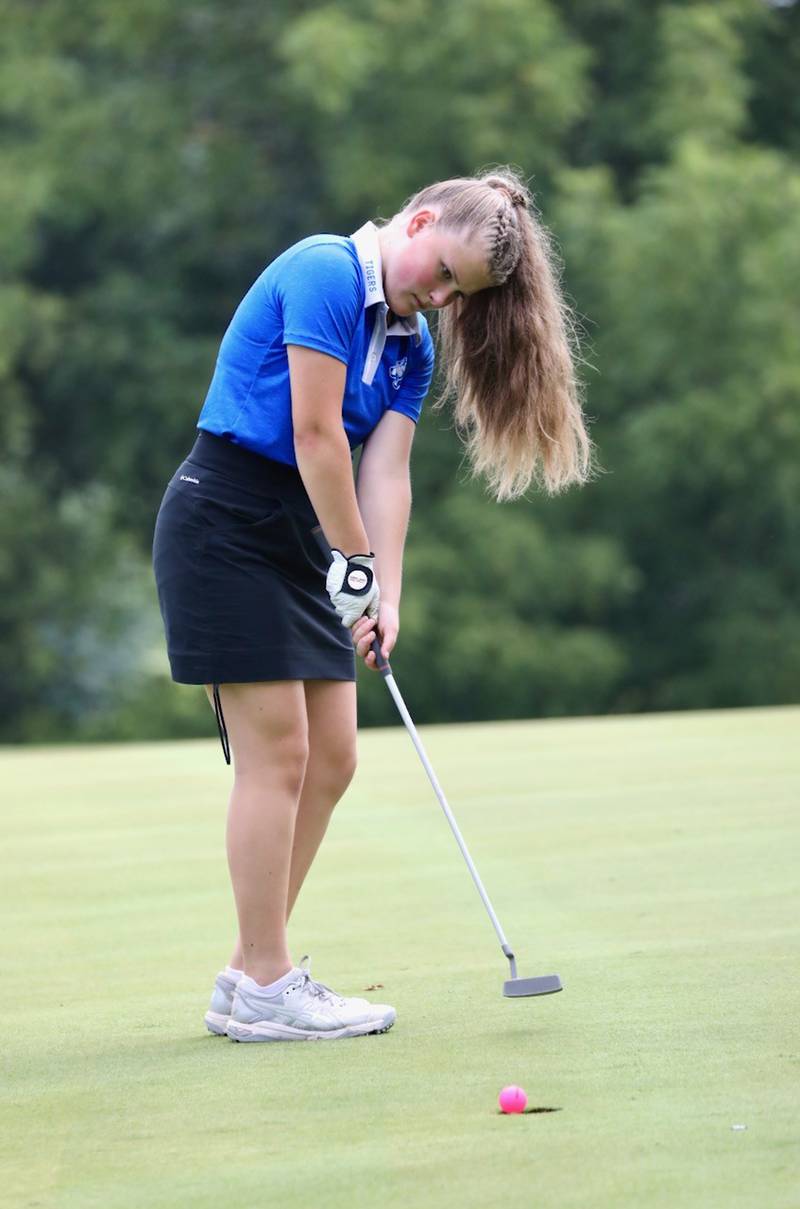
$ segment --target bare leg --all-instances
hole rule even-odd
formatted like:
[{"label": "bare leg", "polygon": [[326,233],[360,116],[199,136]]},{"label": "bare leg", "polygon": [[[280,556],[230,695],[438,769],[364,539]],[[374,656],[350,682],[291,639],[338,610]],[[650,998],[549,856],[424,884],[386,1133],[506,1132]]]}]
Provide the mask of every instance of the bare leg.
[{"label": "bare leg", "polygon": [[231,964],[243,970],[263,986],[274,981],[292,969],[286,938],[286,908],[295,821],[308,758],[308,728],[305,697],[301,680],[221,685],[220,694],[232,751],[235,772],[227,823],[227,852],[239,923],[240,942]]},{"label": "bare leg", "polygon": [[[350,782],[356,766],[356,741],[357,715],[355,682],[317,680],[304,682],[309,732],[309,756],[295,823],[286,912],[287,923],[307,874],[318,850],[334,809]],[[235,969],[244,969],[244,959],[241,940],[238,936],[229,965]]]},{"label": "bare leg", "polygon": [[346,681],[310,680],[304,682],[309,730],[309,757],[295,824],[287,904],[287,921],[294,907],[298,894],[326,831],[334,808],[352,779],[356,765],[356,683]]}]

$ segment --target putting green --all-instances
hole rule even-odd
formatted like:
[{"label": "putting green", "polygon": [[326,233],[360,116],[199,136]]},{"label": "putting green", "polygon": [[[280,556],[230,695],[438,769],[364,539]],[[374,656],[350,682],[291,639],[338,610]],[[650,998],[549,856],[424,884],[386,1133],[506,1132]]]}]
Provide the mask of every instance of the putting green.
[{"label": "putting green", "polygon": [[[289,924],[292,958],[311,954],[313,975],[348,995],[382,983],[369,997],[396,1005],[398,1022],[386,1035],[320,1044],[237,1045],[207,1033],[202,1022],[214,975],[230,954],[235,921],[224,856],[224,820],[230,776],[216,741],[3,750],[2,962],[4,1002],[0,1203],[20,1209],[207,1209],[274,1204],[332,1209],[629,1209],[787,1209],[798,1206],[797,882],[800,708],[422,728],[425,744],[524,976],[558,972],[566,990],[543,999],[503,999],[508,964],[405,729],[362,732],[358,776],[336,813]],[[525,1087],[532,1107],[559,1110],[502,1117],[495,1098],[509,1082]]]}]

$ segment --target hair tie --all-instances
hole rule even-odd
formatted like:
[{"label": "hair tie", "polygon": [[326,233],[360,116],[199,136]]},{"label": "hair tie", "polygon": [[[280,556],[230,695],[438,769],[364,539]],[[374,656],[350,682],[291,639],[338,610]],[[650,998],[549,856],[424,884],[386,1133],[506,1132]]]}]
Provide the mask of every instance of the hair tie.
[{"label": "hair tie", "polygon": [[527,199],[523,191],[511,184],[499,178],[489,178],[486,183],[492,188],[504,194],[515,208],[520,208],[527,209]]}]

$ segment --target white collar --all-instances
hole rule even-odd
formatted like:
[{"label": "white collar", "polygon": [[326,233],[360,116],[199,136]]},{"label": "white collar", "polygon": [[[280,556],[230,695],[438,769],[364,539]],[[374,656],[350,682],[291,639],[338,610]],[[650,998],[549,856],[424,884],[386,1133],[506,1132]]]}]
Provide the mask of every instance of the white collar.
[{"label": "white collar", "polygon": [[[365,284],[365,293],[364,308],[379,304],[384,316],[388,313],[389,308],[385,300],[382,278],[382,264],[377,226],[369,220],[350,237],[353,243],[364,274]],[[386,329],[386,335],[414,336],[416,345],[421,342],[422,336],[419,326],[417,313],[407,317],[396,316],[391,326]]]}]

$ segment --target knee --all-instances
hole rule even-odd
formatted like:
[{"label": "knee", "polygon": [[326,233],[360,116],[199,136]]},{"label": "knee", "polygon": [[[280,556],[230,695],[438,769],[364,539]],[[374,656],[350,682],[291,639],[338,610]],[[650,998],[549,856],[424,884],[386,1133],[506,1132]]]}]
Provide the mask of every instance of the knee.
[{"label": "knee", "polygon": [[339,746],[322,754],[319,763],[321,769],[321,776],[324,780],[326,795],[336,802],[343,795],[353,779],[357,764],[357,755],[355,743],[351,745]]},{"label": "knee", "polygon": [[272,744],[272,768],[279,772],[287,784],[299,795],[306,773],[309,757],[308,733],[301,729],[286,731],[278,743]]},{"label": "knee", "polygon": [[262,784],[266,783],[287,792],[297,798],[302,790],[308,764],[308,742],[303,732],[293,733],[286,732],[278,740],[273,736],[261,744],[253,743],[247,748],[234,746],[235,778],[239,781],[247,780]]},{"label": "knee", "polygon": [[340,777],[341,793],[343,793],[352,781],[357,767],[357,751],[354,743],[351,748],[341,754],[340,758],[339,773]]}]

